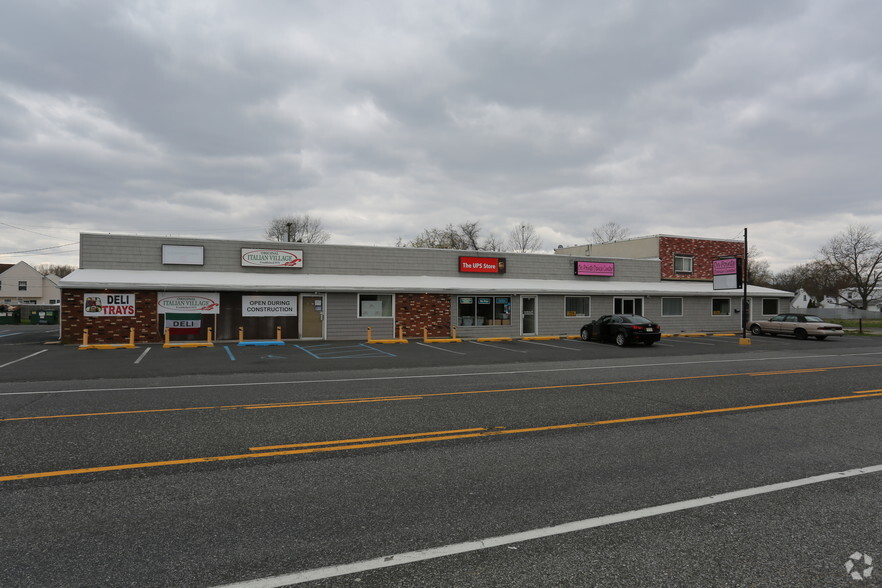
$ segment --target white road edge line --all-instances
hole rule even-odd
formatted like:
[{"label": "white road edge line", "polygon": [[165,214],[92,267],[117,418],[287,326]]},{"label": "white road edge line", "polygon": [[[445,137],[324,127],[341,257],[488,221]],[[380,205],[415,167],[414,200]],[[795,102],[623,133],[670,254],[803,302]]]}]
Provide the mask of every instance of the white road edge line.
[{"label": "white road edge line", "polygon": [[4,364],[0,365],[0,368],[3,368],[18,362],[31,358],[47,351],[47,348],[42,350],[34,353],[24,357],[8,362]]},{"label": "white road edge line", "polygon": [[319,568],[277,576],[217,586],[216,588],[274,588],[417,562],[563,534],[572,533],[619,523],[657,516],[809,485],[857,476],[882,472],[882,464],[832,473],[688,500],[572,522],[559,525],[478,540],[391,555],[353,563]]},{"label": "white road edge line", "polygon": [[0,396],[100,392],[160,391],[188,389],[224,388],[254,386],[284,386],[314,384],[330,384],[354,382],[391,381],[419,380],[453,378],[469,378],[504,375],[575,372],[587,372],[633,368],[674,367],[688,365],[731,364],[750,362],[858,357],[882,355],[882,351],[861,353],[828,354],[797,356],[754,357],[729,359],[623,364],[561,368],[492,371],[484,372],[466,372],[388,376],[299,380],[232,382],[221,382],[209,384],[177,384],[145,386],[41,390],[10,392],[0,392]]}]

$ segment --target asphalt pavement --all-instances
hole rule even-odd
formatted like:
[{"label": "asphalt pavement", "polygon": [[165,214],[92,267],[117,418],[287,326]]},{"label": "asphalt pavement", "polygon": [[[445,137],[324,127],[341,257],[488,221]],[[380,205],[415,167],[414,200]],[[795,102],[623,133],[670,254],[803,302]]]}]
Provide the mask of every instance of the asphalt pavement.
[{"label": "asphalt pavement", "polygon": [[0,557],[0,586],[222,586],[282,586],[310,578],[315,586],[823,586],[880,585],[880,576],[865,559],[882,558],[882,510],[878,509],[882,463],[882,338],[849,337],[821,342],[765,337],[743,346],[731,338],[667,339],[652,348],[565,341],[364,346],[359,342],[296,343],[269,350],[223,345],[208,349],[167,349],[145,345],[130,350],[84,351],[11,335],[0,340]]}]

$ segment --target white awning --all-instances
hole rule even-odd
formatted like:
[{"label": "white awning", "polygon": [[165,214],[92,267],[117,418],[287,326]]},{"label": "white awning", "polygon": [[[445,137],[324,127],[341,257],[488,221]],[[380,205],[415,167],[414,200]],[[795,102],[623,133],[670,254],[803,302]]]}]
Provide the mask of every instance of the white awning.
[{"label": "white awning", "polygon": [[[260,273],[177,271],[147,271],[92,269],[78,269],[60,281],[61,289],[192,291],[299,292],[442,293],[530,294],[704,296],[724,297],[741,295],[742,290],[714,290],[711,282],[688,282],[668,281],[646,282],[523,279],[502,277],[470,277],[346,275],[291,273]],[[793,293],[749,285],[748,296],[791,297]]]}]

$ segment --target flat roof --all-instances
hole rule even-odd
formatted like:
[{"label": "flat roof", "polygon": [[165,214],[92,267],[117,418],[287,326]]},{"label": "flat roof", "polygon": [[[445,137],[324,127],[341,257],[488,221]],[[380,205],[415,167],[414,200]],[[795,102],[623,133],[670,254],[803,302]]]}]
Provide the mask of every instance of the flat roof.
[{"label": "flat roof", "polygon": [[[713,296],[740,295],[742,290],[714,290],[711,282],[660,281],[654,282],[599,281],[593,280],[554,280],[477,277],[401,276],[311,274],[270,274],[266,273],[159,271],[88,269],[78,269],[62,279],[59,284],[61,289],[191,291],[302,292],[440,293],[535,294],[560,294],[583,295],[624,294],[694,296]],[[793,293],[756,286],[748,286],[748,294],[754,296],[791,297]]]}]

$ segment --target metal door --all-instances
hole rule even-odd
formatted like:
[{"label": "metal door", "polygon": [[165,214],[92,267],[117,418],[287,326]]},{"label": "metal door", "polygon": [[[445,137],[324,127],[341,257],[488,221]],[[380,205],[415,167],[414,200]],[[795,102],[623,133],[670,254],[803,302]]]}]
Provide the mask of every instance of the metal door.
[{"label": "metal door", "polygon": [[325,312],[323,295],[302,295],[301,318],[301,338],[306,339],[324,339],[324,320]]}]

